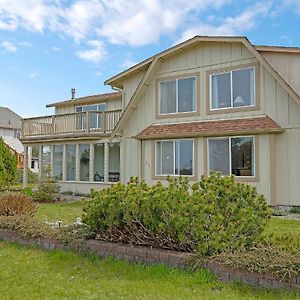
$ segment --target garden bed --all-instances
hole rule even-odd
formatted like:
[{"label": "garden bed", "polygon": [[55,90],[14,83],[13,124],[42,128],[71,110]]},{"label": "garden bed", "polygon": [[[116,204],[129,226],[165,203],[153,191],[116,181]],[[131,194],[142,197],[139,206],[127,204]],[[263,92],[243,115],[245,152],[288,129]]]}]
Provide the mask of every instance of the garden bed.
[{"label": "garden bed", "polygon": [[[18,243],[24,245],[38,246],[46,250],[78,250],[82,252],[91,252],[102,257],[113,257],[136,263],[155,264],[161,263],[172,267],[189,268],[189,263],[193,256],[192,254],[182,252],[160,249],[122,244],[96,240],[87,240],[78,244],[68,245],[56,239],[47,237],[47,238],[40,237],[36,238],[25,238],[13,231],[0,229],[0,240]],[[229,267],[219,262],[212,260],[204,260],[198,267],[205,268],[212,272],[219,280],[226,282],[241,282],[259,287],[270,288],[300,289],[300,276],[291,278],[286,282],[282,282],[278,280],[272,275],[267,273],[263,274]]]}]

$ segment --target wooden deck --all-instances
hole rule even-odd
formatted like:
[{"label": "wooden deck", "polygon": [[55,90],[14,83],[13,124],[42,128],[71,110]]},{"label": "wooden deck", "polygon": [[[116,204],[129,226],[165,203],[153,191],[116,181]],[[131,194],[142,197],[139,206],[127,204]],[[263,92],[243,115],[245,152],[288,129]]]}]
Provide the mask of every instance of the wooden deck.
[{"label": "wooden deck", "polygon": [[23,119],[22,122],[22,140],[27,140],[45,138],[51,138],[55,139],[70,136],[68,137],[84,136],[88,137],[90,136],[109,135],[113,130],[121,116],[122,110],[115,110],[113,111],[107,111],[103,112],[95,111],[91,111],[75,113],[47,116]]}]

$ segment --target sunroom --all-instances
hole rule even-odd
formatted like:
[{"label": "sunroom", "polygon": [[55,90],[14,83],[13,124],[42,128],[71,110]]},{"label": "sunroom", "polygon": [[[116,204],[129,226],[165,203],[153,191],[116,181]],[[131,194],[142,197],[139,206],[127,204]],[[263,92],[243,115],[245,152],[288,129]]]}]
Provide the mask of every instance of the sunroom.
[{"label": "sunroom", "polygon": [[[25,159],[28,160],[28,153],[33,151],[38,154],[40,163],[39,172],[39,177],[53,176],[60,184],[63,191],[85,191],[89,192],[91,188],[98,189],[109,184],[120,181],[120,142],[103,142],[77,141],[73,143],[72,142],[56,144],[48,144],[29,146],[33,149],[28,150],[28,146],[25,147]],[[27,184],[27,169],[24,173],[24,183]],[[80,186],[80,188],[74,188]]]}]

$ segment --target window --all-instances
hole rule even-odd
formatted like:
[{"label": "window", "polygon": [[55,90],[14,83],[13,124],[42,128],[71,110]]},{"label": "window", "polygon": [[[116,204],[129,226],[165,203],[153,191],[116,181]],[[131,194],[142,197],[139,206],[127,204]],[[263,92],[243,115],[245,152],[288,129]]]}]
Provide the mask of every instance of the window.
[{"label": "window", "polygon": [[172,140],[168,141],[156,141],[156,175],[185,175],[190,176],[194,175],[194,140]]},{"label": "window", "polygon": [[76,145],[72,144],[68,145],[66,145],[66,164],[67,170],[66,174],[67,176],[66,180],[69,181],[75,181],[76,179]]},{"label": "window", "polygon": [[80,181],[89,181],[89,173],[90,155],[90,149],[89,144],[80,144],[79,146],[79,150],[80,168]]},{"label": "window", "polygon": [[224,175],[228,175],[232,174],[238,176],[254,176],[255,172],[254,167],[254,137],[232,137],[228,138],[217,138],[208,140],[208,148],[209,158],[208,156],[209,171],[220,171]]},{"label": "window", "polygon": [[94,147],[94,181],[99,181],[103,182],[104,180],[104,144],[102,143],[100,144],[95,144]]},{"label": "window", "polygon": [[50,176],[51,170],[51,151],[50,146],[42,146],[42,176]]},{"label": "window", "polygon": [[222,73],[218,74],[212,74],[210,79],[211,93],[211,109],[218,109],[231,108],[253,106],[255,105],[255,71],[254,67],[248,67],[250,68],[245,68]]},{"label": "window", "polygon": [[14,137],[18,139],[20,139],[21,134],[21,130],[17,129],[15,129],[14,132]]},{"label": "window", "polygon": [[184,78],[173,80],[160,81],[160,114],[180,113],[189,112],[194,112],[196,109],[196,104],[195,81],[195,77],[187,77],[189,78]]},{"label": "window", "polygon": [[58,180],[62,180],[62,176],[63,160],[63,146],[61,145],[54,145],[53,150],[53,176]]},{"label": "window", "polygon": [[[101,114],[93,112],[104,112],[106,107],[105,102],[101,104],[89,105],[76,107],[76,112],[79,113],[84,113],[88,111],[91,112],[89,116],[89,127],[90,129],[94,129],[101,128],[102,126],[102,118]],[[76,123],[76,128],[79,129],[86,129],[87,124],[86,123],[86,114],[80,114],[77,116]]]},{"label": "window", "polygon": [[116,182],[120,180],[120,143],[110,143],[109,146],[109,182]]}]

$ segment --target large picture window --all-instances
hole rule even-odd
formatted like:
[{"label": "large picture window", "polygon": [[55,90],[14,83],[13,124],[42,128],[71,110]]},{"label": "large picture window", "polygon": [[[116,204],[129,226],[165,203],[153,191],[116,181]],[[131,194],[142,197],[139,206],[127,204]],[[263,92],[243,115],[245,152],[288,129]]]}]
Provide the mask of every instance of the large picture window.
[{"label": "large picture window", "polygon": [[212,74],[210,78],[211,109],[217,109],[232,108],[241,107],[254,106],[256,101],[255,96],[255,69],[256,68],[252,67],[229,71],[217,74]]},{"label": "large picture window", "polygon": [[180,113],[191,112],[196,111],[196,100],[195,85],[196,77],[189,77],[187,78],[183,78],[179,79],[171,80],[160,81],[160,114]]},{"label": "large picture window", "polygon": [[190,176],[194,175],[194,141],[189,139],[185,140],[156,141],[156,175],[185,175]]},{"label": "large picture window", "polygon": [[209,171],[220,171],[224,175],[228,175],[232,174],[238,176],[255,176],[254,159],[255,154],[254,151],[254,137],[250,136],[248,137],[240,137],[218,138],[210,138],[208,141],[208,151],[209,155],[208,159]]}]

